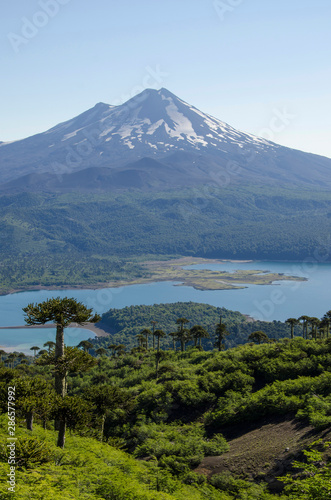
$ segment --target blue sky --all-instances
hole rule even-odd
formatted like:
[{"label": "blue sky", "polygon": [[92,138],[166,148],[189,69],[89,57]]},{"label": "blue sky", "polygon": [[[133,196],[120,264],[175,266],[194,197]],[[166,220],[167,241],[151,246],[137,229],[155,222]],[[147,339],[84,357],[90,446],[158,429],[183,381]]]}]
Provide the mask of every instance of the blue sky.
[{"label": "blue sky", "polygon": [[165,87],[189,103],[241,130],[262,136],[287,146],[331,157],[331,29],[331,0],[200,0],[52,0],[16,0],[2,3],[0,26],[1,41],[0,50],[2,67],[0,113],[0,141],[16,140],[43,131],[86,110],[101,101],[117,105],[147,87]]}]

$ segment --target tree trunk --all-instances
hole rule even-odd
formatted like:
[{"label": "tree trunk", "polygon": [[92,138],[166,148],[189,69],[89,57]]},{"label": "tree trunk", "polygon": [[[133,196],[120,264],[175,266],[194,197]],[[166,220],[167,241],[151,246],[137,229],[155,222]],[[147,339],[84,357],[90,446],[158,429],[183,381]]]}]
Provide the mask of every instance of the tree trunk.
[{"label": "tree trunk", "polygon": [[57,446],[61,448],[64,448],[65,441],[65,437],[66,425],[65,419],[58,421],[59,427],[59,429],[57,442]]},{"label": "tree trunk", "polygon": [[[63,372],[57,365],[57,360],[58,360],[64,357],[64,328],[61,324],[57,324],[56,331],[55,359],[55,392],[63,398],[66,394],[66,376]],[[59,420],[54,420],[54,429],[58,431],[58,439],[57,446],[63,448],[65,439],[65,427],[66,429],[65,421]]]},{"label": "tree trunk", "polygon": [[156,379],[158,379],[158,375],[159,363],[159,351],[157,351],[156,356]]},{"label": "tree trunk", "polygon": [[104,432],[104,428],[106,416],[104,413],[101,418],[101,428],[100,437],[100,441],[103,442]]},{"label": "tree trunk", "polygon": [[31,411],[26,414],[26,422],[27,430],[33,431],[33,412]]},{"label": "tree trunk", "polygon": [[158,377],[159,360],[160,346],[160,336],[158,336],[157,345],[156,362],[156,380]]},{"label": "tree trunk", "polygon": [[[57,324],[56,335],[55,358],[55,362],[64,356],[64,328],[61,324]],[[66,393],[66,386],[65,375],[61,373],[61,372],[56,366],[55,371],[55,387],[56,393],[64,397]]]}]

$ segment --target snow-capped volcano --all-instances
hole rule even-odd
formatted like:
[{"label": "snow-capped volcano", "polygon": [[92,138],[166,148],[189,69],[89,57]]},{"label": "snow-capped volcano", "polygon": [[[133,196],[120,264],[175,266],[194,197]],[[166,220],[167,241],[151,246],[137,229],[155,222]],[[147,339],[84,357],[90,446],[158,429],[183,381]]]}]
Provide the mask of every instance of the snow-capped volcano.
[{"label": "snow-capped volcano", "polygon": [[[140,153],[144,156],[159,153],[163,155],[176,149],[200,151],[216,148],[216,150],[227,144],[238,146],[252,143],[257,146],[268,145],[267,141],[246,134],[240,133],[225,123],[201,112],[180,99],[165,89],[158,90],[147,90],[123,105],[115,107],[109,106],[104,109],[104,115],[99,122],[99,134],[94,131],[100,142],[110,143],[109,146],[121,144]],[[64,139],[71,137],[69,133]],[[102,105],[98,105],[102,110]]]},{"label": "snow-capped volcano", "polygon": [[[241,180],[258,182],[305,182],[323,184],[326,177],[330,179],[331,160],[283,147],[258,137],[238,131],[227,124],[195,108],[165,89],[156,90],[147,89],[124,104],[117,106],[100,103],[75,118],[60,124],[43,133],[12,143],[0,143],[0,182],[8,182],[23,176],[34,174],[69,175],[85,169],[100,168],[125,169],[129,163],[131,169],[144,169],[143,158],[153,158],[153,176],[159,163],[175,169],[171,175],[177,172],[183,175],[184,171],[199,183],[208,182],[208,178],[221,172],[231,164],[236,163]],[[139,162],[139,166],[135,166],[134,162]],[[151,169],[150,161],[147,168]]]}]

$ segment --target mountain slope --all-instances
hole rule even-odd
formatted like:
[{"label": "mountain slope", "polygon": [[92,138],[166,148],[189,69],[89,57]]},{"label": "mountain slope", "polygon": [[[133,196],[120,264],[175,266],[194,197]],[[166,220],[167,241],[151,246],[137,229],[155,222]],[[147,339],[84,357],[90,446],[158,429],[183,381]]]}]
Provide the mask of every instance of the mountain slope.
[{"label": "mountain slope", "polygon": [[[195,185],[203,184],[222,185],[230,183],[286,184],[312,186],[327,188],[331,187],[331,159],[294,150],[236,130],[227,124],[200,111],[165,89],[157,90],[147,89],[123,105],[113,106],[102,103],[74,118],[58,125],[43,133],[13,143],[0,143],[0,182],[5,183],[30,174],[50,174],[41,183],[48,183],[51,190],[53,183],[52,176],[61,176],[92,168],[128,169],[127,165],[146,158],[151,158],[164,164],[159,169],[154,168],[151,183],[160,188],[183,183],[183,173]],[[129,182],[130,187],[146,187],[150,180],[136,181]],[[83,188],[94,189],[89,176]],[[146,173],[145,165],[136,165],[134,170],[141,170]],[[107,189],[116,188],[116,180]],[[168,172],[164,165],[176,170]]]}]

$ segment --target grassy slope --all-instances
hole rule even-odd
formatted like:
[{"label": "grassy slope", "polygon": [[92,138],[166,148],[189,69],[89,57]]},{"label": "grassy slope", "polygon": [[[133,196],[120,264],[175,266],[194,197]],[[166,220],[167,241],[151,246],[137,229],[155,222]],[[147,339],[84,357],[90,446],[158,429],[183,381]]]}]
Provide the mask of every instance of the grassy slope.
[{"label": "grassy slope", "polygon": [[[204,499],[225,500],[231,498],[205,486],[200,492],[192,486],[182,484],[169,476],[159,480],[162,485],[157,492],[157,478],[160,473],[156,467],[149,466],[132,458],[127,454],[108,445],[100,443],[93,439],[84,438],[73,435],[67,437],[65,450],[61,450],[55,447],[56,436],[54,431],[44,430],[36,425],[34,431],[30,432],[18,426],[16,434],[18,447],[31,437],[44,444],[49,451],[49,460],[42,465],[31,462],[28,468],[23,468],[16,470],[16,480],[17,488],[14,496],[8,492],[5,478],[8,471],[8,466],[5,460],[6,451],[1,453],[0,472],[2,483],[0,487],[0,499],[30,500],[32,497],[36,500],[102,500],[200,500]],[[1,422],[1,446],[6,447],[6,419],[2,417]],[[17,451],[17,458],[23,455]]]}]

